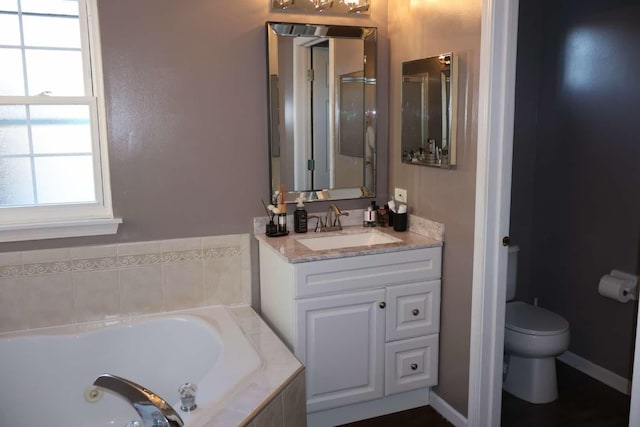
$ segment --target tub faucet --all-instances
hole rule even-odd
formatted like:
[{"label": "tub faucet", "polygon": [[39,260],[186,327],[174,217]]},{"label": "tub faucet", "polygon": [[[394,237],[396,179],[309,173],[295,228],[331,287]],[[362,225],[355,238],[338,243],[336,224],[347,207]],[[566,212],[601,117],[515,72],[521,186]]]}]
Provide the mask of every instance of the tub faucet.
[{"label": "tub faucet", "polygon": [[109,374],[102,374],[94,381],[93,385],[107,389],[125,398],[134,408],[138,412],[142,419],[144,427],[183,427],[184,423],[178,413],[163,399],[151,391],[135,383],[124,378]]}]

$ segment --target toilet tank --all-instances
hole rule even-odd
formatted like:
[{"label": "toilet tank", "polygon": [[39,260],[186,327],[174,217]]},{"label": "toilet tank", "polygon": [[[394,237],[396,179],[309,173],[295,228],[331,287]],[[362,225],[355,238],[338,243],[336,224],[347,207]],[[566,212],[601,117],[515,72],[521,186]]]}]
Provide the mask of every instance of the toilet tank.
[{"label": "toilet tank", "polygon": [[517,265],[517,260],[519,249],[519,247],[514,245],[515,246],[509,246],[508,253],[507,278],[506,301],[510,301],[515,299],[516,291]]}]

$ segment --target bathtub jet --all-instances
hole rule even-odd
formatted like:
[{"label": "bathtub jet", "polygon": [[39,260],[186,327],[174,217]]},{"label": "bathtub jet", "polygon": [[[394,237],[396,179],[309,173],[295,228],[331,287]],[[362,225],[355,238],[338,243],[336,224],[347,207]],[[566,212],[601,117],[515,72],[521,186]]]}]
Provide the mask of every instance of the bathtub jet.
[{"label": "bathtub jet", "polygon": [[176,411],[162,398],[153,392],[135,383],[124,378],[109,374],[102,374],[94,381],[93,385],[109,390],[123,397],[131,404],[141,417],[145,427],[183,427],[184,423],[182,419]]}]

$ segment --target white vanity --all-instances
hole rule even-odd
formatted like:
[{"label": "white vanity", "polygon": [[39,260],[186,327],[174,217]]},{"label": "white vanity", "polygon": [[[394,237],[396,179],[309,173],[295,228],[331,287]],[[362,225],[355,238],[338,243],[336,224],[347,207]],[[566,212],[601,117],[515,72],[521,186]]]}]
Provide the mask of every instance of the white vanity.
[{"label": "white vanity", "polygon": [[[437,384],[440,304],[442,241],[409,232],[398,233],[386,228],[370,229],[354,226],[337,233],[311,233],[275,238],[258,235],[260,254],[261,305],[262,315],[306,367],[307,409],[309,426],[331,426],[428,404],[429,387]],[[394,238],[392,242],[373,245],[312,250],[297,240],[371,232],[385,234]],[[349,238],[342,237],[334,240],[348,242]]]}]

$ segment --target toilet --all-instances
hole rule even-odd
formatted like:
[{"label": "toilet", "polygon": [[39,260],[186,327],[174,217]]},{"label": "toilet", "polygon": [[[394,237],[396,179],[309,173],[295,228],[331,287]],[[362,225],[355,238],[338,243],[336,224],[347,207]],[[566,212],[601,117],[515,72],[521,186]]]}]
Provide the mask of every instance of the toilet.
[{"label": "toilet", "polygon": [[546,309],[519,301],[514,301],[516,288],[518,246],[511,246],[509,250],[507,281],[507,301],[506,306],[504,346],[506,375],[504,376],[503,389],[509,393],[531,403],[539,404],[552,402],[558,398],[557,387],[555,357],[568,350],[570,335],[568,321],[561,316]]}]

